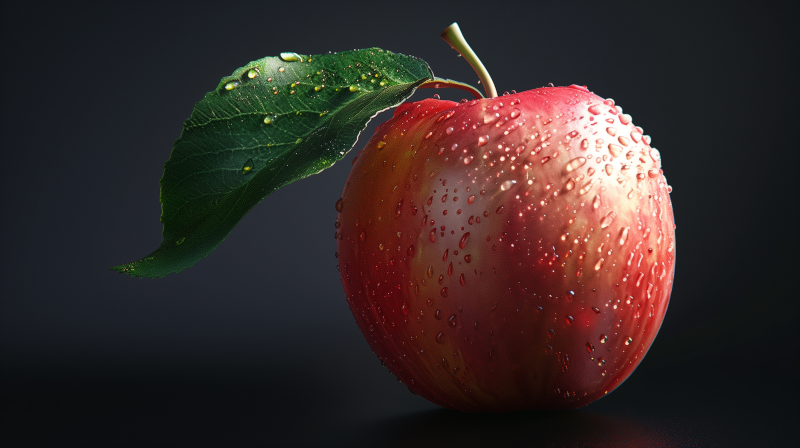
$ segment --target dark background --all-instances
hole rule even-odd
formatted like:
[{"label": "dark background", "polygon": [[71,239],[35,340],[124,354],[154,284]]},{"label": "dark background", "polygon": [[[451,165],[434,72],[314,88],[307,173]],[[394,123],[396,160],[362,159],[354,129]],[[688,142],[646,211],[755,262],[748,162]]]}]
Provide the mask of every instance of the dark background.
[{"label": "dark background", "polygon": [[[263,1],[140,5],[18,3],[2,10],[2,104],[0,320],[3,425],[0,440],[6,447],[69,442],[101,446],[270,444],[286,446],[532,446],[788,446],[797,440],[798,361],[797,222],[797,56],[789,13],[761,3],[679,4],[530,2],[523,6],[497,2],[412,5],[386,2],[278,3]],[[661,150],[677,222],[677,272],[670,307],[658,338],[635,374],[613,394],[575,412],[470,415],[444,410],[412,394],[377,362],[350,315],[335,265],[334,209],[355,154],[389,112],[376,117],[348,157],[329,170],[279,190],[250,212],[221,246],[192,269],[157,280],[128,278],[107,268],[145,256],[161,242],[159,180],[170,150],[194,104],[224,76],[251,60],[285,51],[315,54],[376,46],[426,59],[438,76],[477,84],[477,75],[438,35],[455,20],[492,75],[499,92],[582,83],[601,96],[614,98]],[[444,99],[461,99],[461,91],[438,91]],[[435,91],[421,90],[414,98],[430,97]]]}]

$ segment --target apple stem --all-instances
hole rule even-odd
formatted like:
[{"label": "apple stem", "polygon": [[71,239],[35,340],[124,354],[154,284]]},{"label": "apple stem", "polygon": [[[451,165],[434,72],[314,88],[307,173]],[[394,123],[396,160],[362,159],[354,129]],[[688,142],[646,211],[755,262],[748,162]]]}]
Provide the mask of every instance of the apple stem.
[{"label": "apple stem", "polygon": [[480,80],[484,87],[487,98],[494,98],[498,96],[495,86],[487,70],[478,57],[466,41],[457,23],[454,22],[442,32],[441,37],[454,49],[462,56],[466,59],[478,75]]}]

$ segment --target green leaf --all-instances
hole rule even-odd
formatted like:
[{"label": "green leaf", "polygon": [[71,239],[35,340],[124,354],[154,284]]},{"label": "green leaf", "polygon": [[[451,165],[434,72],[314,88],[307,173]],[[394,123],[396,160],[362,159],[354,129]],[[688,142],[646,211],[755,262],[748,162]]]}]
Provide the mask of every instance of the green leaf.
[{"label": "green leaf", "polygon": [[326,169],[345,156],[373,116],[403,102],[424,82],[434,78],[429,66],[420,59],[374,48],[315,56],[282,53],[280,57],[268,57],[249,63],[221,81],[215,91],[208,93],[195,107],[172,151],[161,180],[163,239],[159,248],[141,260],[111,268],[136,277],[160,277],[186,269],[205,257],[223,240],[250,209],[278,188]]}]

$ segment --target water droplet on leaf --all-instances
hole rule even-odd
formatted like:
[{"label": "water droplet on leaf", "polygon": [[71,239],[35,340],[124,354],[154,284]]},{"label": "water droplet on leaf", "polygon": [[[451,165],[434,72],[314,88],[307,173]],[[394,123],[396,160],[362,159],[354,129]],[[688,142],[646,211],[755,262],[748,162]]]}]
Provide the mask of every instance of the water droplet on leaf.
[{"label": "water droplet on leaf", "polygon": [[281,53],[280,54],[280,58],[285,61],[288,62],[303,62],[302,56],[296,53],[292,52],[283,52]]},{"label": "water droplet on leaf", "polygon": [[250,174],[252,172],[254,164],[252,158],[251,158],[247,160],[247,161],[243,166],[240,172],[244,175]]}]

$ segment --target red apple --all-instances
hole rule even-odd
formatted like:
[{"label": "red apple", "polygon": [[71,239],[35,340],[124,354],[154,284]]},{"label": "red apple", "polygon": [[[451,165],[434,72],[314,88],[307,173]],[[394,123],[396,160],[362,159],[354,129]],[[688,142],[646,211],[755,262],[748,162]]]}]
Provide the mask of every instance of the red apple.
[{"label": "red apple", "polygon": [[633,372],[650,347],[662,323],[672,287],[675,255],[674,221],[667,183],[661,171],[659,154],[620,108],[579,86],[542,88],[516,94],[458,103],[430,99],[398,107],[393,118],[380,127],[355,162],[339,203],[337,227],[339,267],[349,306],[371,348],[394,375],[416,393],[441,406],[469,412],[580,408],[614,390]]}]

